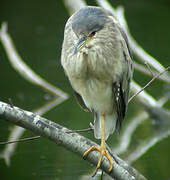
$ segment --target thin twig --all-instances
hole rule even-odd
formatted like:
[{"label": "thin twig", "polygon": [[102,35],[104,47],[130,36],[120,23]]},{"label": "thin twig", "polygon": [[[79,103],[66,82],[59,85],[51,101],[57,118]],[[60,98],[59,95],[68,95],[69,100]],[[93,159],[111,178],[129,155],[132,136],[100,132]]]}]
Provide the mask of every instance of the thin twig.
[{"label": "thin twig", "polygon": [[167,71],[168,71],[168,70],[170,67],[169,65],[165,70],[159,73],[152,78],[142,89],[141,87],[141,90],[136,93],[130,98],[129,99],[128,103],[135,97],[139,94],[145,89],[156,79],[160,76]]},{"label": "thin twig", "polygon": [[151,67],[148,62],[143,63],[146,65],[148,69],[152,76],[153,78],[154,76],[154,74],[151,68]]},{"label": "thin twig", "polygon": [[77,132],[75,133],[82,132],[87,132],[93,130],[93,128],[89,128],[85,129],[77,130],[72,130],[65,132],[68,133],[74,133]]},{"label": "thin twig", "polygon": [[[149,75],[151,75],[150,71],[147,70],[149,69],[143,66],[143,65],[136,62],[136,60],[134,60],[134,66],[135,70],[136,70],[142,73],[143,74],[151,76]],[[163,75],[165,76],[161,75],[163,76],[158,77],[158,80],[160,80],[166,83],[170,83],[170,79],[169,76],[165,75],[167,76]],[[152,67],[152,73],[155,75],[159,72],[155,71]]]},{"label": "thin twig", "polygon": [[4,145],[14,143],[26,141],[37,139],[41,137],[42,136],[35,136],[33,137],[24,138],[22,139],[13,141],[1,142],[0,141],[0,145]]}]

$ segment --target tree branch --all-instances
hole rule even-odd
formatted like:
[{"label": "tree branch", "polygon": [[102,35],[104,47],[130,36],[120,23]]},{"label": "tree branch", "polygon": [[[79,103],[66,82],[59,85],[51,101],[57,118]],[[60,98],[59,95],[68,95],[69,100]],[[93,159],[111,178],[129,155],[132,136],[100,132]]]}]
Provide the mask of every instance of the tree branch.
[{"label": "tree branch", "polygon": [[60,89],[54,86],[48,82],[32,70],[23,60],[20,56],[15,47],[11,37],[7,30],[8,30],[6,22],[3,22],[1,27],[0,30],[0,39],[8,57],[8,59],[13,68],[25,79],[33,84],[34,84],[41,87],[51,93],[60,98],[64,101],[64,100],[68,99],[68,95]]},{"label": "tree branch", "polygon": [[[68,133],[70,130],[55,123],[39,116],[31,112],[26,111],[17,107],[12,107],[8,104],[1,102],[0,103],[0,119],[4,119],[7,121],[27,129],[33,132],[38,135],[45,137],[54,142],[58,145],[60,145],[82,157],[84,152],[92,146],[97,146],[97,144],[86,138],[74,132],[72,133]],[[143,176],[138,173],[132,173],[134,172],[138,172],[129,166],[122,160],[121,160],[117,157],[115,157],[119,163],[118,165],[115,161],[112,170],[109,174],[108,171],[109,163],[107,159],[104,156],[103,162],[100,168],[112,177],[117,179],[118,180],[146,180]],[[99,153],[97,152],[91,152],[87,157],[86,161],[87,160],[91,163],[95,165],[97,164],[97,161],[99,157]]]}]

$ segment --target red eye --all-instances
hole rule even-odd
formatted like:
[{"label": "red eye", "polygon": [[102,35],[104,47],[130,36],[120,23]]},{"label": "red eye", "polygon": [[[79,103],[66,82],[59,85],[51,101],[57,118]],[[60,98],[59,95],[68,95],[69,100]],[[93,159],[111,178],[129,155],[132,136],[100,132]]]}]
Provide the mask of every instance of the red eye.
[{"label": "red eye", "polygon": [[89,36],[89,37],[93,37],[94,36],[96,32],[94,30]]}]

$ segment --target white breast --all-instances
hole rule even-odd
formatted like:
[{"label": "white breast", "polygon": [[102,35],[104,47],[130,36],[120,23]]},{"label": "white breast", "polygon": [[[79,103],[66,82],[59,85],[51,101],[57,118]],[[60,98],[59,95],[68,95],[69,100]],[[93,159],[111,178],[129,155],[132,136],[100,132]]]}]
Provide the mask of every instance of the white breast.
[{"label": "white breast", "polygon": [[112,91],[111,84],[105,83],[107,82],[102,82],[94,78],[90,78],[83,81],[77,81],[76,86],[77,91],[82,97],[87,107],[92,110],[92,109],[96,112],[103,114],[107,113],[110,114],[111,114],[113,110],[113,106]]}]

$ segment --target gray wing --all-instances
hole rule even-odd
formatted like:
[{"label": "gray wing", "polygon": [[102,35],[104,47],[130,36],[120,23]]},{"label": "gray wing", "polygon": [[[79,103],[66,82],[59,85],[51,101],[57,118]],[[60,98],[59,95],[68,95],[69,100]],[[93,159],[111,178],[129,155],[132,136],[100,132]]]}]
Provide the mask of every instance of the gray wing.
[{"label": "gray wing", "polygon": [[122,89],[124,96],[126,105],[127,103],[128,105],[129,92],[130,84],[133,74],[133,63],[132,58],[133,60],[132,54],[131,54],[128,42],[128,39],[125,33],[121,27],[119,27],[120,32],[123,38],[124,42],[122,42],[123,54],[125,62],[125,67],[126,67],[124,72],[122,76],[121,85],[122,83]]},{"label": "gray wing", "polygon": [[119,30],[126,44],[127,49],[130,57],[132,61],[133,57],[130,50],[128,42],[128,39],[126,34],[122,28],[120,27],[119,26]]},{"label": "gray wing", "polygon": [[85,111],[90,112],[90,111],[85,104],[80,94],[78,93],[74,90],[74,93],[77,101],[81,108],[82,107]]},{"label": "gray wing", "polygon": [[116,107],[117,114],[118,116],[116,124],[116,129],[119,130],[120,130],[122,122],[125,116],[126,111],[128,102],[130,85],[130,82],[132,78],[133,70],[133,66],[132,57],[128,43],[128,39],[125,33],[122,29],[123,28],[119,27],[119,30],[122,36],[122,41],[121,43],[123,51],[124,63],[125,66],[124,71],[121,78],[118,82],[113,83],[112,88],[113,92],[114,100]]},{"label": "gray wing", "polygon": [[117,116],[116,125],[116,129],[119,131],[121,127],[121,125],[125,116],[126,110],[126,106],[125,99],[123,91],[121,82],[115,82],[117,83],[113,83],[112,86],[113,95],[115,107],[116,107]]}]

